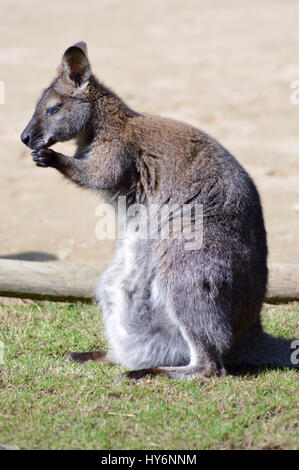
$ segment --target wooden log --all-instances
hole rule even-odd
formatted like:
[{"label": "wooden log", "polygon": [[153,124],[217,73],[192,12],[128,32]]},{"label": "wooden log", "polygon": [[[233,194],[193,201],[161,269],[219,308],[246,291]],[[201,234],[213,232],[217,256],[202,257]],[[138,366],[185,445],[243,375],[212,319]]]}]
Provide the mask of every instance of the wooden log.
[{"label": "wooden log", "polygon": [[273,263],[269,265],[269,279],[265,302],[270,303],[281,303],[291,301],[299,300],[299,264],[293,264]]},{"label": "wooden log", "polygon": [[39,299],[46,299],[59,301],[88,300],[92,299],[98,278],[105,268],[105,265],[98,268],[87,266],[68,264],[41,262],[36,262],[16,260],[0,259],[0,296]]},{"label": "wooden log", "polygon": [[[0,259],[0,296],[39,299],[45,299],[59,301],[71,301],[78,300],[89,301],[93,299],[94,295],[94,291],[99,277],[109,264],[109,262],[103,263],[98,267],[94,267],[69,264]],[[299,265],[293,264],[271,264],[269,267],[269,283],[265,302],[272,303],[279,303],[296,300],[299,300]]]}]

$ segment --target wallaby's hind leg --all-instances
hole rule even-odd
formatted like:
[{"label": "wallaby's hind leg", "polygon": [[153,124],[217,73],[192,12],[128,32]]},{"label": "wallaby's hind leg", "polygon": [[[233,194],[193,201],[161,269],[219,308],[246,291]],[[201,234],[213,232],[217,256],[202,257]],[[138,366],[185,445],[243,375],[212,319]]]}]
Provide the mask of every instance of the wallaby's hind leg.
[{"label": "wallaby's hind leg", "polygon": [[190,350],[192,351],[190,364],[186,366],[151,368],[127,371],[119,375],[116,380],[118,381],[125,378],[137,381],[141,380],[147,376],[155,377],[159,375],[174,379],[180,379],[191,380],[195,378],[205,379],[213,375],[221,376],[227,373],[221,358],[217,354],[216,350],[199,339],[195,342],[190,335],[187,334],[185,329],[185,336],[189,343]]},{"label": "wallaby's hind leg", "polygon": [[[218,280],[215,274],[210,290],[198,289],[198,280],[186,288],[183,280],[188,278],[188,274],[183,271],[173,280],[172,289],[165,292],[165,309],[168,309],[168,318],[180,329],[181,333],[188,345],[190,353],[189,365],[174,365],[166,368],[162,363],[161,367],[130,371],[122,374],[118,377],[139,380],[148,375],[154,376],[161,375],[176,379],[180,378],[188,380],[196,378],[204,379],[214,374],[219,376],[226,373],[222,358],[225,352],[230,346],[232,334],[230,322],[230,301],[226,303],[213,292],[219,293],[220,288],[225,289],[221,284],[222,278]],[[185,263],[192,272],[192,264]],[[183,266],[183,263],[177,265]],[[223,296],[225,299],[225,290]]]},{"label": "wallaby's hind leg", "polygon": [[172,367],[154,368],[135,370],[129,371],[122,373],[117,377],[116,382],[125,378],[132,380],[139,381],[145,378],[146,376],[155,377],[159,375],[174,379],[180,379],[191,380],[196,378],[203,379],[209,378],[213,374],[218,376],[222,376],[226,374],[226,371],[224,367],[217,367],[213,364],[207,364],[200,366],[191,366]]},{"label": "wallaby's hind leg", "polygon": [[72,352],[66,356],[67,361],[72,361],[80,363],[84,363],[90,360],[91,361],[104,363],[108,363],[112,364],[108,357],[108,351],[102,350],[97,350],[99,351],[78,352]]}]

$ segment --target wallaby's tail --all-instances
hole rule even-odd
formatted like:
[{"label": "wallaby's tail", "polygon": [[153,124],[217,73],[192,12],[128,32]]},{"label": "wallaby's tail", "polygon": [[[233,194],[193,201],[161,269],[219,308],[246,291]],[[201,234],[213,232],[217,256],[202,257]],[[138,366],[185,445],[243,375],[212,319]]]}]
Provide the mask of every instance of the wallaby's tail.
[{"label": "wallaby's tail", "polygon": [[246,364],[256,366],[269,364],[281,367],[283,366],[294,367],[299,367],[299,340],[275,337],[262,331],[261,327],[258,326],[253,328],[244,336],[239,344],[234,346],[227,356],[228,357],[224,360],[227,365],[241,365]]}]

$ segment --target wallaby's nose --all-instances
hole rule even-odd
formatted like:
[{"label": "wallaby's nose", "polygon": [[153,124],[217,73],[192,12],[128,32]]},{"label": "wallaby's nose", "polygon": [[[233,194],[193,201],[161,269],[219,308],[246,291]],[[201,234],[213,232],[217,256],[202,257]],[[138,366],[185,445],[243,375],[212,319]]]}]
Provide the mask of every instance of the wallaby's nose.
[{"label": "wallaby's nose", "polygon": [[30,135],[29,133],[24,131],[21,135],[21,141],[26,145],[28,145],[30,140]]}]

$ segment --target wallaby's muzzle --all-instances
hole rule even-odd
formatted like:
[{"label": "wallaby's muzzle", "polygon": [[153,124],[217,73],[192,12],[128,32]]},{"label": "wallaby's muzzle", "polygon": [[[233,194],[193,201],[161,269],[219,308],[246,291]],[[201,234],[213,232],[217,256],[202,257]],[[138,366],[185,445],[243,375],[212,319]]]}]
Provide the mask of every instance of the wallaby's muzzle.
[{"label": "wallaby's muzzle", "polygon": [[32,144],[33,140],[33,130],[31,127],[31,121],[30,121],[24,130],[21,135],[21,141],[28,147],[33,149]]},{"label": "wallaby's muzzle", "polygon": [[39,150],[43,148],[46,148],[55,143],[53,138],[49,138],[45,139],[42,130],[34,116],[32,118],[24,130],[21,135],[21,141],[27,146],[33,150]]},{"label": "wallaby's muzzle", "polygon": [[25,129],[21,135],[21,140],[25,145],[29,145],[30,139],[30,135]]}]

